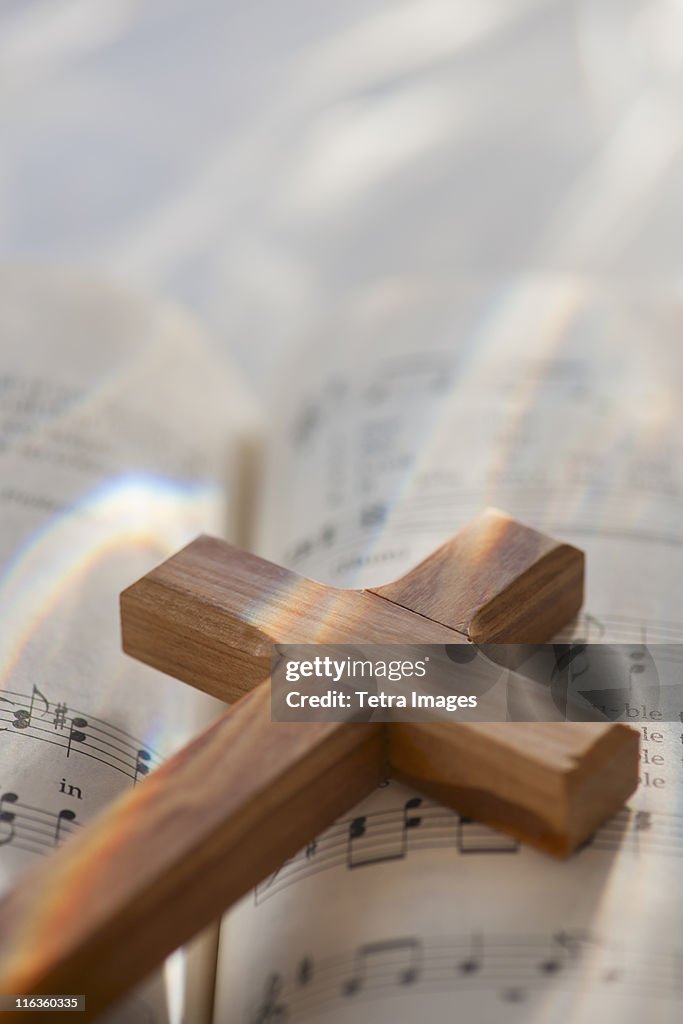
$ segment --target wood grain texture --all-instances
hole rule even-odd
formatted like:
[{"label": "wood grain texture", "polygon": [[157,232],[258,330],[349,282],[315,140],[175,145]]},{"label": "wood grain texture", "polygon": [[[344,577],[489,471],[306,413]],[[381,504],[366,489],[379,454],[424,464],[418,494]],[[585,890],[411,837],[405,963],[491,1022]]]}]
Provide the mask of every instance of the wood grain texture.
[{"label": "wood grain texture", "polygon": [[443,803],[553,855],[566,856],[589,837],[608,817],[617,812],[638,785],[638,732],[624,725],[595,723],[502,723],[482,724],[414,723],[392,724],[388,733],[391,774]]},{"label": "wood grain texture", "polygon": [[127,590],[121,597],[123,647],[135,657],[227,700],[239,700],[224,717],[46,862],[27,874],[0,906],[0,991],[87,992],[91,1011],[117,999],[172,951],[270,873],[375,786],[387,770],[455,808],[556,854],[566,854],[622,803],[636,784],[638,734],[622,726],[586,724],[362,724],[272,723],[268,682],[272,643],[439,643],[543,641],[575,614],[582,596],[583,560],[580,552],[520,526],[499,513],[487,513],[396,584],[370,591],[346,591],[325,587],[211,538],[198,539]]},{"label": "wood grain texture", "polygon": [[312,839],[322,828],[378,785],[386,766],[382,725],[280,724],[271,723],[269,685],[258,688],[129,794],[120,799],[81,835],[27,874],[12,893],[0,903],[0,990],[11,993],[68,993],[86,991],[89,1013],[104,1007],[135,984],[176,947],[187,940]]},{"label": "wood grain texture", "polygon": [[461,530],[429,558],[392,585],[361,591],[327,587],[217,539],[202,536],[121,593],[122,646],[128,654],[226,701],[233,702],[268,676],[273,643],[390,643],[543,642],[575,615],[583,599],[583,555],[579,550],[522,525],[499,512],[488,510]]},{"label": "wood grain texture", "polygon": [[576,615],[583,601],[584,556],[580,550],[528,527],[497,510],[489,508],[399,580],[371,591],[386,599],[460,632],[475,643],[532,643],[547,640]]},{"label": "wood grain texture", "polygon": [[343,590],[322,585],[219,540],[203,535],[123,592],[120,599],[123,649],[130,655],[226,701],[233,702],[269,676],[273,643],[407,643],[413,634],[418,642],[455,643],[465,639],[453,630],[414,615],[365,591]]}]

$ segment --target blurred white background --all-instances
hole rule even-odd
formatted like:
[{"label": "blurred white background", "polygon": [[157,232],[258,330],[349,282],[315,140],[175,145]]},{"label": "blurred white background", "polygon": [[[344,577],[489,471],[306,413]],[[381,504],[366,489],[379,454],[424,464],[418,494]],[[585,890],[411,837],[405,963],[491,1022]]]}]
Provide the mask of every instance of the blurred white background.
[{"label": "blurred white background", "polygon": [[507,275],[541,268],[679,286],[683,269],[680,225],[683,218],[683,0],[218,0],[0,0],[0,244],[3,258],[78,263],[189,305],[232,353],[259,389],[267,382],[274,355],[286,342],[308,333],[326,311],[367,285],[398,277],[453,278],[464,273]]}]

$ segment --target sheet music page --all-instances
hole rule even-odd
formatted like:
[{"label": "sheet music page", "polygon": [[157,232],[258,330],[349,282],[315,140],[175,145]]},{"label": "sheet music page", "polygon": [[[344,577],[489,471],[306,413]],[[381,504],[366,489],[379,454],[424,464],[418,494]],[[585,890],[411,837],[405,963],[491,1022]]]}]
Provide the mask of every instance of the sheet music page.
[{"label": "sheet music page", "polygon": [[[587,608],[571,635],[633,644],[634,665],[645,643],[679,642],[683,636],[683,521],[681,513],[683,426],[680,415],[683,308],[673,299],[595,288],[576,280],[528,277],[500,289],[476,285],[440,291],[398,284],[337,318],[291,373],[272,437],[261,543],[263,552],[307,575],[340,585],[381,584],[405,570],[485,505],[493,504],[584,548],[587,553]],[[216,1022],[404,1022],[467,1019],[479,1021],[678,1021],[683,997],[683,726],[642,722],[641,785],[629,804],[568,861],[558,863],[392,782],[372,794],[244,899],[222,924]]]},{"label": "sheet music page", "polygon": [[[141,782],[149,771],[213,717],[223,705],[126,657],[119,649],[118,593],[202,529],[224,534],[226,501],[235,502],[228,462],[248,418],[248,406],[238,387],[205,351],[202,337],[183,314],[84,280],[75,274],[3,270],[0,274],[0,663],[0,881],[7,888],[23,869],[76,834],[107,802]],[[179,1020],[186,972],[181,954],[167,964],[167,988],[160,977],[112,1017],[130,1024]]]}]

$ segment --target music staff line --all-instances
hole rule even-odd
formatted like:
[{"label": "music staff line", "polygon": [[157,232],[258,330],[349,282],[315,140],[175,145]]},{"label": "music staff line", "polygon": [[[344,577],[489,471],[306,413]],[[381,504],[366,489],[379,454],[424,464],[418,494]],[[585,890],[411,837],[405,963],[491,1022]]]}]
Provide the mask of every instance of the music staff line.
[{"label": "music staff line", "polygon": [[559,931],[549,935],[471,933],[442,937],[394,936],[360,944],[353,952],[330,956],[317,960],[306,953],[288,976],[274,971],[268,976],[248,1018],[248,1024],[267,1024],[304,1019],[303,1014],[314,1014],[338,1000],[348,1004],[411,991],[490,992],[502,1002],[521,1003],[540,990],[552,986],[571,987],[583,982],[586,992],[601,988],[620,989],[623,994],[643,992],[679,999],[683,994],[683,952],[650,950],[646,954],[614,947],[584,932]]},{"label": "music staff line", "polygon": [[68,708],[63,702],[51,702],[35,685],[30,695],[5,690],[0,692],[0,731],[56,746],[63,749],[67,759],[76,753],[97,761],[129,777],[134,784],[162,762],[158,753],[126,731],[87,712]]},{"label": "music staff line", "polygon": [[[459,856],[519,854],[519,842],[474,820],[426,799],[417,796],[409,799],[403,806],[374,812],[337,822],[255,888],[254,898],[257,906],[292,885],[321,872],[337,868],[352,870],[404,859],[417,850],[454,850]],[[588,849],[600,852],[614,852],[627,842],[632,852],[664,856],[683,857],[683,815],[654,812],[625,808],[601,827],[574,856],[579,856]]]},{"label": "music staff line", "polygon": [[44,854],[60,845],[65,839],[74,834],[82,827],[73,810],[63,809],[57,812],[50,811],[20,802],[16,793],[6,792],[0,795],[0,846],[10,846],[33,854]]}]

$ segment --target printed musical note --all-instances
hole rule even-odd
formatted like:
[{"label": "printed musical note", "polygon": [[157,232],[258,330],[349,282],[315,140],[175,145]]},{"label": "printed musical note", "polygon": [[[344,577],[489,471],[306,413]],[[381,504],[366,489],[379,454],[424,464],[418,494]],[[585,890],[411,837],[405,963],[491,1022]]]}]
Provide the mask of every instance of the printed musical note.
[{"label": "printed musical note", "polygon": [[[629,658],[630,662],[629,669],[629,696],[632,700],[635,694],[634,691],[637,684],[634,681],[634,676],[642,674],[646,671],[646,666],[648,659],[648,653],[643,641],[639,646],[633,648],[630,653]],[[640,631],[645,634],[645,629]]]},{"label": "printed musical note", "polygon": [[[375,865],[409,856],[412,850],[452,849],[457,856],[501,856],[520,855],[521,847],[517,841],[474,820],[421,797],[413,797],[398,807],[376,811],[337,822],[284,864],[256,889],[255,902],[259,904],[311,875],[343,867],[349,870],[370,869]],[[589,851],[608,852],[629,846],[635,855],[683,858],[683,815],[625,809],[618,813],[583,843],[575,856],[582,856]]]},{"label": "printed musical note", "polygon": [[500,996],[502,1000],[512,1003],[520,1003],[524,1001],[525,997],[525,991],[519,987],[506,987],[501,990]]},{"label": "printed musical note", "polygon": [[470,947],[465,957],[457,961],[456,969],[460,974],[467,975],[472,975],[477,973],[481,970],[484,961],[483,954],[484,943],[481,933],[474,933],[471,938]]},{"label": "printed musical note", "polygon": [[309,956],[305,956],[300,962],[297,968],[297,980],[299,985],[302,986],[309,984],[313,976],[314,970],[313,959]]},{"label": "printed musical note", "polygon": [[368,839],[367,816],[361,816],[351,820],[348,829],[347,864],[348,868],[354,868],[402,858],[404,854],[403,842],[400,833],[392,829],[384,829],[375,836]]},{"label": "printed musical note", "polygon": [[421,797],[412,797],[405,802],[404,807],[404,832],[409,829],[414,829],[421,825],[423,819],[419,816],[411,815],[410,811],[414,810],[421,806],[423,801]]},{"label": "printed musical note", "polygon": [[32,689],[30,701],[28,709],[19,709],[14,712],[14,717],[13,726],[18,729],[27,729],[32,723],[34,710],[34,706],[37,696],[43,704],[43,710],[39,713],[42,718],[49,710],[49,703],[40,690],[34,685]]},{"label": "printed musical note", "polygon": [[149,771],[149,762],[151,758],[150,752],[144,748],[140,748],[137,753],[137,756],[135,768],[135,773],[133,781],[135,786],[139,777],[147,775]]},{"label": "printed musical note", "polygon": [[69,809],[65,809],[58,812],[54,838],[54,845],[59,846],[63,833],[63,827],[66,822],[74,822],[76,818],[75,812]]},{"label": "printed musical note", "polygon": [[350,823],[348,831],[348,840],[347,863],[349,867],[353,867],[363,863],[368,863],[364,860],[354,859],[355,849],[355,841],[366,835],[366,816],[355,817]]},{"label": "printed musical note", "polygon": [[380,525],[385,521],[388,513],[388,509],[386,503],[377,502],[364,506],[360,511],[359,520],[361,527],[365,528]]},{"label": "printed musical note", "polygon": [[130,778],[133,784],[159,764],[161,759],[159,754],[116,725],[87,713],[69,708],[65,702],[59,701],[52,703],[36,686],[29,695],[5,690],[0,698],[0,730],[25,741],[49,743],[53,747],[61,748],[67,758],[76,753],[93,760]]},{"label": "printed musical note", "polygon": [[636,812],[634,820],[634,828],[636,832],[648,830],[652,827],[652,813],[648,811],[640,810]]},{"label": "printed musical note", "polygon": [[73,743],[83,743],[87,739],[86,735],[82,730],[88,726],[88,721],[84,718],[79,717],[71,719],[66,756],[69,758]]},{"label": "printed musical note", "polygon": [[605,634],[605,626],[601,620],[595,616],[589,613],[585,613],[583,619],[586,625],[586,643],[592,643],[601,642]]},{"label": "printed musical note", "polygon": [[325,547],[330,547],[336,538],[337,528],[332,524],[325,524],[321,527],[319,535],[320,544]]},{"label": "printed musical note", "polygon": [[[621,941],[614,949],[606,940],[582,931],[565,930],[552,933],[506,932],[486,931],[447,935],[393,936],[361,944],[351,950],[342,950],[313,964],[309,956],[302,957],[290,975],[270,972],[253,1021],[291,1020],[318,1020],[322,1009],[331,1010],[336,1002],[347,1005],[398,994],[405,986],[414,986],[416,991],[462,992],[478,990],[497,995],[501,1003],[526,1003],[545,992],[551,991],[561,977],[563,986],[577,983],[586,967],[594,967],[592,986],[598,996],[600,986],[628,991],[652,992],[659,997],[680,998],[681,952],[655,943],[646,953],[635,944],[631,949]],[[367,1019],[358,1009],[358,1019]]]},{"label": "printed musical note", "polygon": [[368,835],[367,816],[357,817],[351,820],[348,831],[347,866],[351,868],[405,858],[409,831],[416,829],[422,824],[422,817],[411,813],[422,805],[422,797],[411,797],[403,806],[402,821],[383,821],[373,818],[373,825],[377,824],[375,835]]},{"label": "printed musical note", "polygon": [[16,815],[15,811],[6,808],[6,804],[12,806],[17,803],[18,797],[16,793],[9,792],[4,794],[0,798],[0,845],[11,843],[15,835],[14,823]]},{"label": "printed musical note", "polygon": [[0,799],[0,846],[9,846],[33,854],[44,854],[60,844],[65,839],[81,827],[74,812],[68,808],[55,812],[20,802],[18,794],[7,792]]},{"label": "printed musical note", "polygon": [[538,964],[538,970],[543,974],[549,975],[558,973],[566,967],[570,959],[576,958],[580,951],[579,939],[577,935],[565,931],[556,933],[552,936],[547,955],[541,957]]},{"label": "printed musical note", "polygon": [[401,938],[367,943],[359,947],[354,958],[354,972],[342,985],[342,991],[345,996],[354,996],[365,986],[368,973],[376,971],[389,972],[398,985],[411,985],[419,979],[421,964],[421,943],[415,937]]},{"label": "printed musical note", "polygon": [[272,1024],[276,1022],[283,1024],[289,1019],[289,1013],[286,1005],[279,1000],[283,985],[282,977],[278,974],[272,974],[266,981],[264,996],[251,1018],[252,1024]]},{"label": "printed musical note", "polygon": [[291,444],[295,448],[308,444],[319,429],[322,421],[322,410],[319,404],[311,401],[300,410],[290,429]]}]

